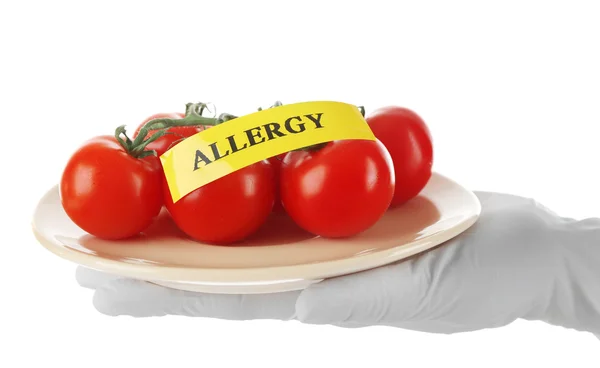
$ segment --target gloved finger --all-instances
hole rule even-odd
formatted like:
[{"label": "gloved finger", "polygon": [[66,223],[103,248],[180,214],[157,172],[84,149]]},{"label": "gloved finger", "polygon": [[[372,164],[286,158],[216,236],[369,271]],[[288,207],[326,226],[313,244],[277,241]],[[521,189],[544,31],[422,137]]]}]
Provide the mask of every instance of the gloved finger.
[{"label": "gloved finger", "polygon": [[408,321],[422,309],[431,280],[430,275],[426,272],[415,272],[415,260],[411,259],[403,262],[345,276],[325,280],[304,290],[298,299],[297,306],[297,319],[304,323],[315,324],[328,324],[349,327],[358,327],[372,325],[390,325],[402,321]]},{"label": "gloved finger", "polygon": [[235,295],[221,294],[211,294],[192,292],[173,289],[142,281],[131,279],[116,279],[97,289],[94,296],[94,305],[99,312],[110,316],[126,315],[136,317],[143,317],[173,315],[178,315],[235,320],[245,320],[262,319],[285,320],[293,319],[295,315],[295,308],[298,292],[292,292],[269,294]]},{"label": "gloved finger", "polygon": [[96,289],[101,286],[122,277],[113,275],[95,270],[82,266],[78,266],[76,270],[76,274],[75,276],[76,280],[80,286],[91,289]]}]

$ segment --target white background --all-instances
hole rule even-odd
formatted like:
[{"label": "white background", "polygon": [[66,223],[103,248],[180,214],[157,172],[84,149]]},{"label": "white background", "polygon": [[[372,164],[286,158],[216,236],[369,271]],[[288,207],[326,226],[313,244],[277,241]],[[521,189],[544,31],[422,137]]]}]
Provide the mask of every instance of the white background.
[{"label": "white background", "polygon": [[51,363],[66,367],[172,367],[181,366],[234,367],[257,364],[266,367],[358,367],[437,366],[457,363],[464,367],[565,367],[597,367],[599,341],[591,335],[533,322],[519,322],[501,329],[445,336],[382,328],[352,330],[278,322],[235,322],[174,317],[149,319],[109,318],[94,311],[91,291],[79,288],[74,279],[75,266],[45,251],[31,236],[30,221],[36,201],[58,180],[67,158],[82,141],[94,135],[112,133],[119,124],[134,126],[154,112],[180,110],[189,101],[213,101],[222,110],[243,114],[279,100],[285,103],[328,98],[367,106],[368,111],[391,103],[416,110],[430,126],[435,140],[435,170],[448,175],[471,189],[501,191],[533,197],[562,215],[580,218],[600,215],[598,166],[600,110],[600,12],[595,1],[430,1],[396,2],[394,6],[376,1],[354,2],[168,1],[161,4],[120,1],[72,2],[56,1],[3,1],[0,7],[0,76],[2,143],[2,240],[0,342],[0,367],[46,366]]}]

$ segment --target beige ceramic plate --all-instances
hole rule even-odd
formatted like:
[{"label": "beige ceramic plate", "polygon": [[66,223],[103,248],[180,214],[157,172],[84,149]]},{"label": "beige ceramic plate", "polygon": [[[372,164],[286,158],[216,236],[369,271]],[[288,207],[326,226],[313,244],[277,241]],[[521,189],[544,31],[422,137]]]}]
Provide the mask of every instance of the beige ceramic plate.
[{"label": "beige ceramic plate", "polygon": [[217,293],[263,293],[302,289],[313,283],[328,278],[373,268],[403,259],[436,246],[458,235],[474,224],[480,213],[480,205],[476,196],[453,181],[435,173],[421,194],[403,206],[390,210],[376,225],[364,233],[349,239],[331,240],[312,236],[298,228],[287,216],[273,216],[262,230],[244,243],[234,247],[208,245],[191,241],[175,227],[166,213],[162,213],[157,223],[144,234],[132,240],[113,242],[100,240],[87,234],[70,221],[62,208],[57,187],[52,188],[41,200],[34,215],[33,230],[40,243],[56,255],[84,266],[110,273],[139,279],[178,289]]}]

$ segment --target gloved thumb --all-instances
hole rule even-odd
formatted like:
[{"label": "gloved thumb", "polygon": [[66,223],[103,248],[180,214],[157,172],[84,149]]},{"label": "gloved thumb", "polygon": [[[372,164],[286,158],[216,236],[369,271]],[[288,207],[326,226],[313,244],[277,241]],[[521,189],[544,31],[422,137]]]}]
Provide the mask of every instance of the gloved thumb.
[{"label": "gloved thumb", "polygon": [[269,294],[234,295],[222,294],[209,294],[179,290],[163,287],[149,282],[125,278],[111,280],[97,288],[94,295],[94,305],[99,312],[110,316],[126,315],[136,317],[146,317],[172,315],[181,315],[195,317],[218,318],[232,320],[245,320],[262,319],[285,320],[292,319],[294,315],[294,308],[298,293],[292,292]]}]

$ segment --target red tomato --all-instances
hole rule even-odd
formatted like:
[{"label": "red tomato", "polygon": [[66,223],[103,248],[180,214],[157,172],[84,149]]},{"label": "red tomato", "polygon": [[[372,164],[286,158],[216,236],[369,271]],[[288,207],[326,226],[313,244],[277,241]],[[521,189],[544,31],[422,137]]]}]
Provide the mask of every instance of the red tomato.
[{"label": "red tomato", "polygon": [[281,202],[280,193],[280,188],[279,179],[282,162],[286,155],[286,153],[269,158],[268,160],[273,168],[275,181],[275,198],[273,212],[280,213],[285,211],[283,206]]},{"label": "red tomato", "polygon": [[63,172],[60,183],[60,195],[63,208],[72,221],[86,232],[99,238],[113,240],[131,237],[145,230],[159,213],[162,206],[162,172],[160,166],[151,156],[143,159],[138,159],[128,154],[113,136],[98,136],[84,143],[70,158]]},{"label": "red tomato", "polygon": [[376,223],[383,215],[391,202],[394,190],[394,180],[393,165],[389,154],[381,142],[364,140],[346,140],[330,142],[322,149],[314,151],[292,151],[287,154],[281,169],[281,196],[286,212],[299,226],[316,235],[333,238],[353,236],[366,230]]},{"label": "red tomato", "polygon": [[366,120],[374,134],[385,146],[389,152],[394,163],[395,179],[395,191],[391,206],[396,206],[404,203],[418,195],[428,182],[432,174],[433,156],[433,148],[431,134],[424,121],[414,112],[406,108],[390,106],[378,109],[368,116]]},{"label": "red tomato", "polygon": [[[172,127],[166,130],[170,133],[161,137],[147,146],[145,150],[155,150],[158,157],[177,144],[183,138],[189,137],[203,130],[203,126],[187,126],[183,127]],[[161,118],[180,119],[186,116],[182,113],[157,113],[144,120],[137,128],[133,136],[134,139],[139,133],[144,124],[151,120]],[[147,134],[146,138],[150,137],[157,130],[152,130]]]},{"label": "red tomato", "polygon": [[273,208],[274,203],[275,183],[273,169],[268,161],[263,160],[222,177],[193,191],[174,203],[165,179],[163,185],[165,206],[178,227],[193,239],[204,243],[225,245],[234,243],[244,239],[257,231],[266,220]]}]

